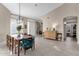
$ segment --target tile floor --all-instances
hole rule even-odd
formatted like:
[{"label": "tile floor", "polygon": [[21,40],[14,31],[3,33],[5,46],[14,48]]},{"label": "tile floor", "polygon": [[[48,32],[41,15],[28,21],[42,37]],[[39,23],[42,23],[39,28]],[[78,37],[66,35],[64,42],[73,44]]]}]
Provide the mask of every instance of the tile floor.
[{"label": "tile floor", "polygon": [[[79,44],[78,46],[77,42],[71,40],[71,38],[67,38],[67,40],[62,42],[60,41],[49,40],[45,39],[42,37],[36,37],[35,40],[35,47],[36,47],[34,51],[29,50],[31,49],[27,50],[26,55],[27,56],[79,56]],[[5,41],[0,41],[0,56],[18,56],[14,54],[10,54],[10,52],[6,46]],[[21,56],[24,56],[23,51],[21,51]]]}]

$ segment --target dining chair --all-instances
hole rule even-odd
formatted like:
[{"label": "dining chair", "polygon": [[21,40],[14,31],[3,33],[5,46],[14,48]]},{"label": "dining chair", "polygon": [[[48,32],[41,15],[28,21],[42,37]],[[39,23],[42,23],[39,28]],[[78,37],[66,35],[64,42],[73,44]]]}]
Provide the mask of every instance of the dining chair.
[{"label": "dining chair", "polygon": [[9,35],[7,35],[6,40],[7,38],[6,43],[7,47],[9,47]]},{"label": "dining chair", "polygon": [[9,35],[7,35],[7,45],[10,51],[13,53],[14,45],[14,37],[12,37]]},{"label": "dining chair", "polygon": [[10,35],[7,35],[7,45],[10,51],[10,49],[11,39]]},{"label": "dining chair", "polygon": [[13,54],[14,48],[14,39],[15,41],[14,37],[11,37],[11,50]]},{"label": "dining chair", "polygon": [[18,40],[15,39],[14,41],[14,45],[15,55],[17,53],[18,43],[19,45]]},{"label": "dining chair", "polygon": [[23,38],[21,41],[21,46],[24,50],[24,56],[26,54],[26,50],[30,49],[31,47],[31,51],[32,50],[34,42],[34,38],[33,37],[31,38]]}]

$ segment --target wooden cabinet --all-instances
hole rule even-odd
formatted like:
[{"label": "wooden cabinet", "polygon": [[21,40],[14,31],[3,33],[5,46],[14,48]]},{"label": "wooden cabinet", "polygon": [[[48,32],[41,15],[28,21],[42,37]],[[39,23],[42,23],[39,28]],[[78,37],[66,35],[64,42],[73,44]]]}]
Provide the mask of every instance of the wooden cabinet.
[{"label": "wooden cabinet", "polygon": [[52,39],[56,39],[57,34],[56,31],[45,31],[44,34],[44,38]]}]

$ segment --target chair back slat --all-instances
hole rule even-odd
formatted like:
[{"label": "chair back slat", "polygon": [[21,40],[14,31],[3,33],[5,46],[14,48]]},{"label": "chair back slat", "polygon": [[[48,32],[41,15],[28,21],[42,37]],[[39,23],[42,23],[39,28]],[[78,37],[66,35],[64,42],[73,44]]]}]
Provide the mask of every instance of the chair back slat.
[{"label": "chair back slat", "polygon": [[14,41],[14,37],[12,37],[9,35],[7,35],[7,45],[9,49],[9,50],[13,51]]}]

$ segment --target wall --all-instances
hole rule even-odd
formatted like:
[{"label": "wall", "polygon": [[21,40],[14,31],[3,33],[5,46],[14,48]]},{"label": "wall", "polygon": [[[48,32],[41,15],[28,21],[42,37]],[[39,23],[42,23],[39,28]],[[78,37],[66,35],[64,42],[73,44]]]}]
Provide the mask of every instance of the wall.
[{"label": "wall", "polygon": [[[46,29],[46,27],[52,27],[52,24],[56,24],[54,23],[58,24],[56,28],[57,30],[58,31],[62,33],[63,34],[64,34],[63,30],[64,32],[63,27],[63,18],[69,16],[75,16],[79,17],[79,4],[75,4],[71,3],[69,4],[64,4],[61,6],[57,8],[53,11],[50,12],[44,16],[41,17],[41,18],[43,21],[43,31],[47,30]],[[78,35],[77,35],[79,41],[79,37],[78,36],[79,36],[79,32],[77,33]],[[78,27],[77,32],[79,30],[79,26],[78,24]],[[78,22],[79,24],[79,19],[78,18]],[[64,36],[63,37],[64,39]]]},{"label": "wall", "polygon": [[6,38],[6,34],[8,34],[10,30],[10,20],[9,22],[10,18],[10,11],[4,7],[4,6],[0,4],[0,40],[1,40]]}]

